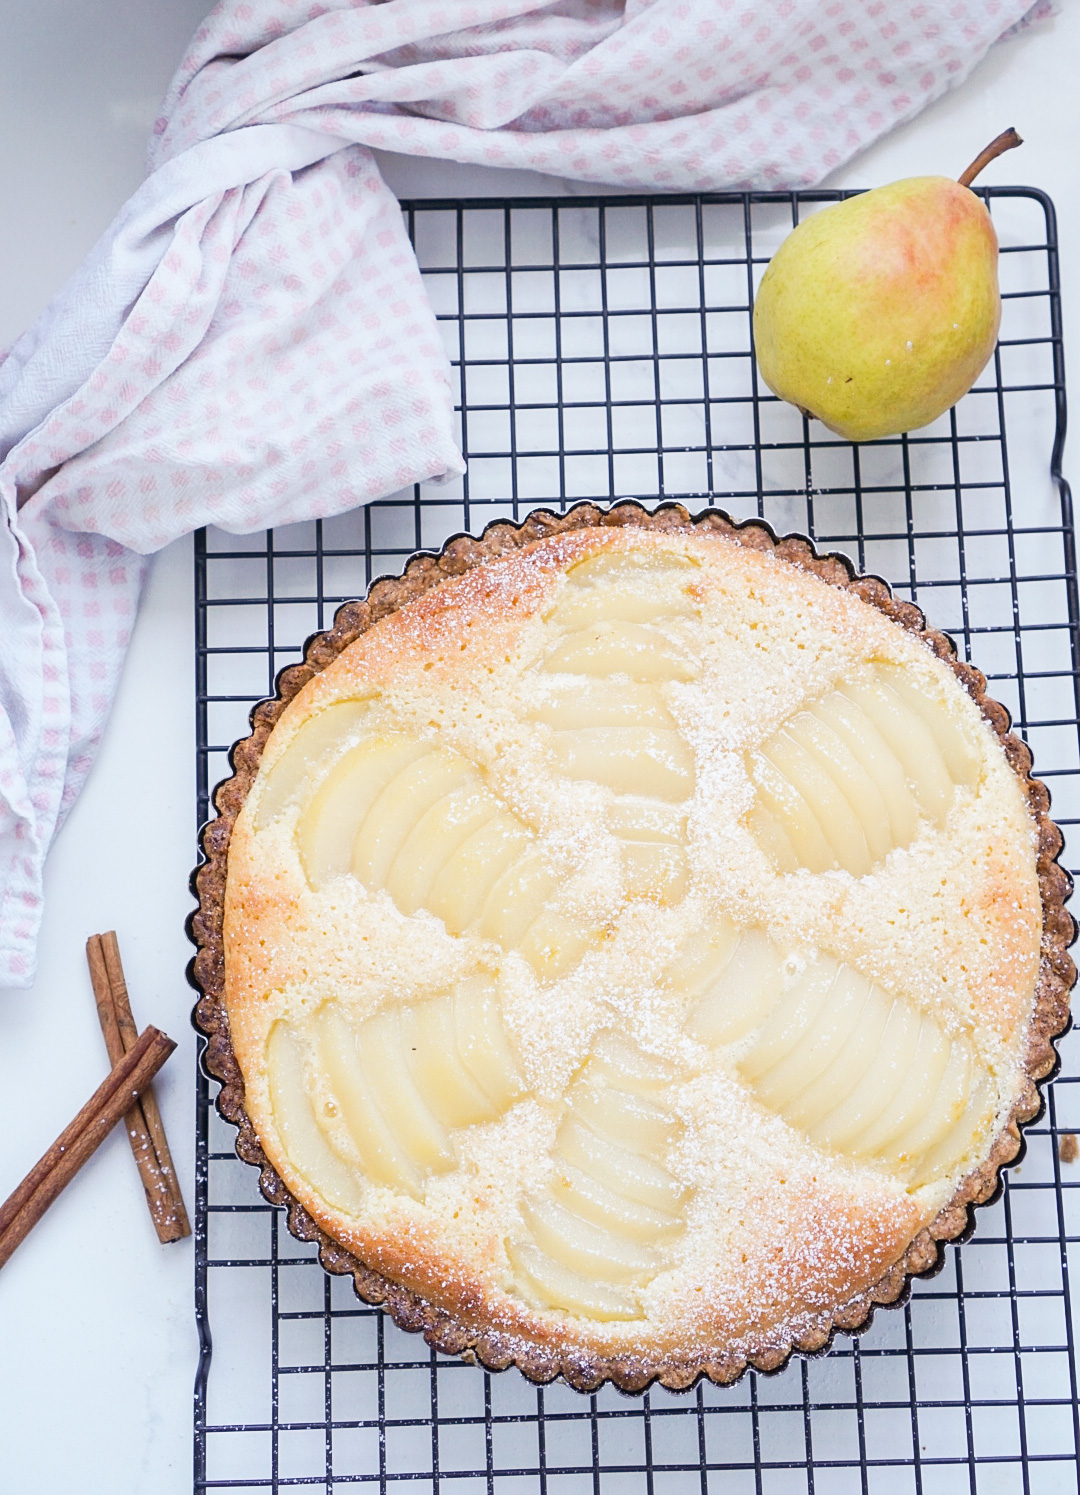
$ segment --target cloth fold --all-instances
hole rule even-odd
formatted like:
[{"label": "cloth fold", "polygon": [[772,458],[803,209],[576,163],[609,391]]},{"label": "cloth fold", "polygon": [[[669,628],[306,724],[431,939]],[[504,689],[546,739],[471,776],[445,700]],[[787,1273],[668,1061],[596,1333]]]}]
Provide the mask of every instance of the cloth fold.
[{"label": "cloth fold", "polygon": [[43,857],[90,767],[118,680],[150,553],[204,523],[239,532],[340,512],[411,485],[460,473],[450,369],[399,210],[371,155],[378,148],[650,190],[809,186],[963,78],[1004,32],[1051,9],[1022,0],[937,0],[898,9],[874,0],[523,0],[323,0],[223,0],[198,30],[169,90],[151,144],[148,177],[56,300],[0,362],[0,985],[29,985],[41,910]]}]

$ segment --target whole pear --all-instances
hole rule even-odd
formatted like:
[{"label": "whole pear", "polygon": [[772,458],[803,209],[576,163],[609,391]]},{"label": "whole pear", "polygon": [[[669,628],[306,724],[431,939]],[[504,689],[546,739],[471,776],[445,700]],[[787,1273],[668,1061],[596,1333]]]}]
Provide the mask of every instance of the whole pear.
[{"label": "whole pear", "polygon": [[869,191],[819,211],[796,227],[775,253],[761,281],[752,315],[759,370],[771,390],[850,441],[868,441],[925,426],[951,407],[972,385],[994,351],[1001,314],[997,239],[986,206],[966,185],[989,159],[1021,140],[1012,130],[997,138],[957,182],[945,177],[909,178]]}]

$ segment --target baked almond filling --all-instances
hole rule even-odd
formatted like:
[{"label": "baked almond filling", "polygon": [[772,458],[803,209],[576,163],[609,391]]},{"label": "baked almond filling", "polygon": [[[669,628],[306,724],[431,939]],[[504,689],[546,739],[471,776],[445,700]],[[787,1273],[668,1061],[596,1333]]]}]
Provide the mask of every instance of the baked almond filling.
[{"label": "baked almond filling", "polygon": [[374,625],[299,693],[276,725],[230,842],[225,931],[227,1006],[249,1114],[273,1166],[321,1226],[363,1260],[479,1332],[494,1327],[514,1341],[607,1355],[728,1354],[794,1337],[877,1282],[992,1149],[1022,1089],[1042,930],[1033,820],[997,737],[950,670],[919,641],[853,594],[720,536],[587,528],[542,541],[443,584]]}]

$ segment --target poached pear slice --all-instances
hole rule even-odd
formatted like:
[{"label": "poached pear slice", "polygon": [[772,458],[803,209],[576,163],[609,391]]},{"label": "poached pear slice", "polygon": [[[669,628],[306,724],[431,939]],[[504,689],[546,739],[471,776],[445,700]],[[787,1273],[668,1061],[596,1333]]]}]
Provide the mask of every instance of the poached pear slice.
[{"label": "poached pear slice", "polygon": [[695,775],[693,754],[679,733],[670,729],[644,728],[636,726],[590,727],[556,731],[553,735],[556,762],[560,773],[575,781],[584,780],[607,786],[618,794],[649,797],[668,802],[682,802],[693,792]]},{"label": "poached pear slice", "polygon": [[591,1276],[554,1261],[529,1240],[507,1242],[507,1253],[514,1276],[514,1288],[533,1307],[559,1309],[600,1321],[634,1320],[642,1316],[636,1295],[607,1283],[600,1283]]},{"label": "poached pear slice", "polygon": [[572,1115],[563,1125],[558,1135],[557,1150],[560,1159],[573,1166],[609,1191],[630,1202],[638,1203],[673,1219],[677,1217],[684,1191],[664,1166],[608,1138],[602,1138]]},{"label": "poached pear slice", "polygon": [[604,677],[619,673],[639,682],[684,681],[693,679],[697,672],[696,663],[688,658],[677,642],[655,626],[621,621],[597,623],[568,635],[545,658],[542,667],[545,672]]},{"label": "poached pear slice", "polygon": [[310,1182],[329,1204],[350,1214],[360,1214],[363,1207],[363,1194],[359,1183],[349,1168],[332,1149],[317,1121],[308,1093],[302,1051],[302,1041],[289,1025],[279,1021],[272,1029],[267,1042],[267,1072],[273,1116],[288,1160],[300,1176]]}]

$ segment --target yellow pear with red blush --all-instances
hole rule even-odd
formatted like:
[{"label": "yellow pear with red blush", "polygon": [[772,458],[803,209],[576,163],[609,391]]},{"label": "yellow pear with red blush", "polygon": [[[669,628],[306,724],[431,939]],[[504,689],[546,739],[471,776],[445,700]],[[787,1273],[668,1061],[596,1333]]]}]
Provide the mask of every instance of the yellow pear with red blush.
[{"label": "yellow pear with red blush", "polygon": [[762,278],[753,310],[755,352],[762,377],[773,392],[851,442],[870,441],[926,426],[949,409],[970,389],[994,352],[1001,315],[997,238],[987,207],[968,185],[989,160],[1022,142],[1012,129],[994,140],[958,180],[933,176],[906,179],[854,196],[811,215],[795,228],[776,251]]}]

